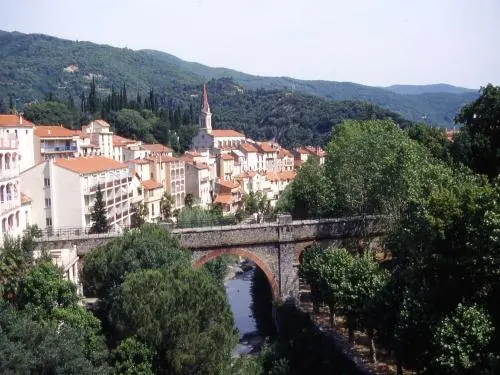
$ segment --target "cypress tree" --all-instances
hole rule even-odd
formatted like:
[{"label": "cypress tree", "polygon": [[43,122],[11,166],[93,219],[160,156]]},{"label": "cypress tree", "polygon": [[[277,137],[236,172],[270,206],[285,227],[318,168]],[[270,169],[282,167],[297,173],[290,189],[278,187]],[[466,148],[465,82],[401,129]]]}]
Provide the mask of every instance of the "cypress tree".
[{"label": "cypress tree", "polygon": [[96,199],[94,204],[94,208],[91,217],[93,223],[89,233],[93,234],[96,233],[105,233],[109,231],[109,226],[106,213],[105,204],[103,198],[102,191],[99,184],[96,194]]}]

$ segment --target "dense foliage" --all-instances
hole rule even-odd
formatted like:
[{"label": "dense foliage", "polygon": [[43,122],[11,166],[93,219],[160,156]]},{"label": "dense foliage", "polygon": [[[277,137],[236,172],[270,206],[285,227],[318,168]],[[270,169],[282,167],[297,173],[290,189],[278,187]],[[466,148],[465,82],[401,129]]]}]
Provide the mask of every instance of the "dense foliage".
[{"label": "dense foliage", "polygon": [[496,88],[487,87],[477,101],[464,109],[458,119],[471,114],[472,124],[465,126],[464,135],[480,130],[484,147],[474,148],[474,160],[488,160],[483,169],[473,163],[468,163],[475,171],[485,173],[489,178],[476,174],[459,164],[470,160],[457,158],[454,148],[462,147],[460,138],[455,138],[455,143],[444,141],[442,133],[419,126],[402,131],[388,121],[347,122],[336,128],[327,147],[327,161],[324,167],[312,165],[317,180],[323,176],[327,186],[319,196],[304,188],[314,180],[310,173],[298,174],[281,205],[290,207],[293,213],[296,207],[318,207],[315,211],[354,214],[389,214],[391,218],[385,249],[392,256],[382,263],[374,262],[371,254],[359,255],[353,251],[326,249],[314,246],[303,255],[300,274],[311,285],[311,295],[315,304],[324,303],[334,312],[346,316],[348,331],[363,330],[371,337],[372,360],[376,360],[375,342],[384,346],[396,356],[399,374],[404,365],[421,373],[458,374],[493,374],[498,370],[497,361],[500,354],[500,311],[497,304],[500,288],[500,252],[498,235],[500,231],[500,189],[496,177],[500,166],[490,147],[495,141],[495,120],[500,109]]},{"label": "dense foliage", "polygon": [[237,340],[232,316],[224,289],[219,282],[206,270],[192,268],[189,254],[180,248],[177,238],[159,226],[145,224],[96,249],[85,257],[82,275],[85,290],[100,298],[97,313],[102,320],[105,333],[112,351],[112,362],[117,372],[130,367],[130,372],[145,372],[177,374],[226,374],[231,365],[231,351]]},{"label": "dense foliage", "polygon": [[6,237],[0,253],[0,275],[2,279],[3,297],[0,302],[0,373],[72,374],[76,372],[84,374],[105,374],[109,372],[108,361],[108,351],[101,333],[101,322],[88,311],[80,306],[75,285],[63,278],[60,270],[43,255],[34,262],[33,257],[33,240],[28,235],[21,239],[16,240]]}]

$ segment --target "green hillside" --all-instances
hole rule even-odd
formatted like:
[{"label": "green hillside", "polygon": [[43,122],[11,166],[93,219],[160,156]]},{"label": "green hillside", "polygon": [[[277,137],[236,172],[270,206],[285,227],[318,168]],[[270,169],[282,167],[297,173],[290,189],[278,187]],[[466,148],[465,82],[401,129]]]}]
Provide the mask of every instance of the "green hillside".
[{"label": "green hillside", "polygon": [[419,85],[392,85],[385,88],[396,93],[401,94],[405,94],[416,95],[428,93],[441,93],[458,94],[477,93],[478,90],[461,87],[440,83],[441,84]]},{"label": "green hillside", "polygon": [[[199,64],[184,61],[166,53],[148,50],[135,51],[87,42],[65,40],[39,34],[27,34],[0,31],[0,98],[5,102],[10,95],[14,96],[18,109],[26,103],[42,99],[51,94],[61,98],[70,95],[75,98],[87,91],[92,77],[96,78],[100,92],[104,94],[108,93],[112,86],[119,87],[126,83],[129,95],[144,94],[151,88],[171,101],[184,101],[190,98],[186,88],[212,78],[231,77],[246,89],[280,89],[313,95],[334,100],[346,100],[363,101],[374,104],[398,113],[412,121],[426,121],[433,124],[449,126],[461,106],[477,97],[477,93],[471,92],[457,94],[449,93],[425,93],[418,95],[401,95],[386,89],[366,86],[347,82],[307,81],[283,77],[259,77],[223,68],[213,68]],[[74,65],[79,69],[74,71],[64,71]]]}]

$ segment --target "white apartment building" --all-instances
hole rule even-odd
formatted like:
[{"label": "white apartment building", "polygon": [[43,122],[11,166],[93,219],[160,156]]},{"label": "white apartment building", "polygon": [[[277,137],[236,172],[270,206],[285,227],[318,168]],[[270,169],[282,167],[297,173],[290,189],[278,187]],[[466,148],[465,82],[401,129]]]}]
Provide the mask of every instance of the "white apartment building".
[{"label": "white apartment building", "polygon": [[23,221],[21,206],[21,197],[19,176],[20,158],[18,151],[18,142],[13,132],[0,138],[0,211],[1,233],[0,243],[2,243],[5,235],[16,237],[22,234],[26,224]]},{"label": "white apartment building", "polygon": [[156,156],[145,159],[150,161],[150,178],[161,183],[169,195],[173,196],[175,201],[174,205],[174,209],[181,209],[184,207],[185,191],[185,161],[179,158],[167,156]]},{"label": "white apartment building", "polygon": [[82,132],[90,137],[90,144],[97,149],[97,154],[109,158],[113,159],[113,132],[110,131],[110,125],[106,121],[102,120],[93,120],[89,124],[82,126]]},{"label": "white apartment building", "polygon": [[186,172],[185,178],[186,194],[192,194],[195,198],[195,204],[203,208],[209,207],[212,202],[212,198],[210,193],[212,185],[210,181],[210,173],[208,163],[192,161],[194,162],[186,162],[185,166]]},{"label": "white apartment building", "polygon": [[164,193],[164,186],[156,181],[151,179],[147,180],[141,181],[141,184],[143,192],[143,202],[146,207],[148,211],[148,215],[146,218],[146,222],[156,222],[160,221],[161,217],[161,212],[160,205],[161,199]]},{"label": "white apartment building", "polygon": [[96,193],[99,185],[102,191],[110,226],[114,228],[130,225],[130,217],[133,211],[131,204],[133,194],[131,182],[132,178],[127,165],[105,157],[77,157],[79,158],[50,160],[38,164],[22,173],[20,177],[23,190],[32,200],[32,223],[43,229],[70,227],[75,228],[88,229],[92,226],[91,215],[94,206]]},{"label": "white apartment building", "polygon": [[35,164],[34,128],[34,124],[18,115],[0,114],[0,138],[6,136],[13,135],[18,142],[17,146],[19,151],[19,158],[18,160],[20,173],[21,172],[31,167]]},{"label": "white apartment building", "polygon": [[43,126],[35,126],[34,130],[35,148],[35,158],[36,162],[50,159],[59,158],[77,157],[80,152],[79,144],[80,137],[76,131],[65,128],[60,125],[45,125]]}]

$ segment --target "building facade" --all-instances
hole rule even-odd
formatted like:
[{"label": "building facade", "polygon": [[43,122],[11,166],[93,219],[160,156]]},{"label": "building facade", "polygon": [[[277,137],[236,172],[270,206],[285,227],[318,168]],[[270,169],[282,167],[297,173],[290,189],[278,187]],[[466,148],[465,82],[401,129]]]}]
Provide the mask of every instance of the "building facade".
[{"label": "building facade", "polygon": [[96,195],[98,188],[102,191],[109,224],[112,229],[130,225],[130,217],[133,212],[131,202],[133,194],[131,182],[132,178],[127,165],[104,157],[79,157],[71,159],[61,159],[51,160],[40,163],[21,174],[21,183],[24,187],[23,192],[32,199],[31,212],[32,222],[43,229],[49,229],[69,227],[85,230],[89,229],[92,225],[91,215],[93,211]]},{"label": "building facade", "polygon": [[18,115],[12,115],[0,114],[0,137],[11,136],[17,140],[17,145],[19,152],[19,168],[20,172],[32,167],[35,163],[35,153],[34,130],[34,124]]}]

